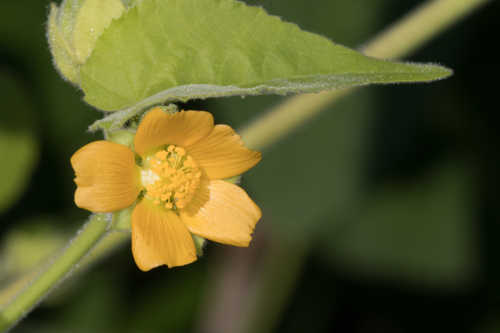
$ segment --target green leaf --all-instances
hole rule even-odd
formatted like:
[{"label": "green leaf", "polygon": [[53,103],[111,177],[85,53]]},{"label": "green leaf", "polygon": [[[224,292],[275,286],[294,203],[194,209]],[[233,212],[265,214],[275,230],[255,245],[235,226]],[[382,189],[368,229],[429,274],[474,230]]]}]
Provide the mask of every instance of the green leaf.
[{"label": "green leaf", "polygon": [[16,227],[4,235],[2,246],[1,257],[2,266],[0,270],[0,277],[3,279],[25,273],[33,269],[45,260],[57,250],[63,246],[67,240],[67,235],[54,225],[54,218],[39,217],[32,218],[27,221],[16,221]]},{"label": "green leaf", "polygon": [[390,62],[367,57],[318,35],[302,31],[294,24],[283,22],[277,17],[268,15],[262,8],[251,7],[235,0],[149,0],[140,2],[112,23],[96,42],[94,51],[88,60],[81,68],[81,84],[87,102],[100,109],[110,111],[128,108],[129,114],[154,104],[220,96],[302,93],[378,83],[430,81],[443,78],[451,74],[450,70],[439,66]]},{"label": "green leaf", "polygon": [[124,4],[119,0],[66,0],[58,7],[52,3],[49,16],[47,37],[54,60],[54,64],[62,76],[71,82],[77,84],[79,83],[79,66],[84,63],[90,55],[97,39],[114,18],[119,17],[125,9]]},{"label": "green leaf", "polygon": [[357,273],[367,274],[412,282],[453,287],[469,282],[477,271],[477,256],[473,218],[473,208],[470,203],[471,181],[468,169],[455,161],[440,166],[424,179],[420,179],[413,184],[403,184],[387,186],[371,196],[367,204],[359,208],[347,222],[341,232],[335,237],[328,238],[326,245],[329,250],[323,252],[331,255],[334,260],[346,270]]},{"label": "green leaf", "polygon": [[0,114],[0,154],[1,158],[0,169],[0,213],[2,212],[15,202],[25,189],[35,163],[38,157],[38,144],[34,130],[35,123],[33,106],[27,101],[29,100],[22,88],[15,80],[3,74],[0,74],[0,99],[5,107]]},{"label": "green leaf", "polygon": [[78,15],[75,19],[73,31],[73,43],[75,47],[75,57],[79,63],[84,63],[91,53],[95,43],[99,36],[105,29],[113,19],[120,17],[125,9],[123,3],[119,0],[108,0],[104,1],[100,0],[85,0],[78,11]]}]

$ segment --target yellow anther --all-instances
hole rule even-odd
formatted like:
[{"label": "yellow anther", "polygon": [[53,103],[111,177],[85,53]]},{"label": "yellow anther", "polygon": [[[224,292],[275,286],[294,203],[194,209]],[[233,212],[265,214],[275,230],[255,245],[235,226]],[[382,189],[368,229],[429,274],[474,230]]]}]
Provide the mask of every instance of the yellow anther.
[{"label": "yellow anther", "polygon": [[176,147],[175,150],[175,151],[178,155],[182,157],[182,155],[183,157],[186,153],[184,149],[180,147]]},{"label": "yellow anther", "polygon": [[159,151],[155,154],[155,158],[156,157],[161,160],[165,160],[168,154],[165,150],[161,150],[163,151]]},{"label": "yellow anther", "polygon": [[148,158],[146,158],[145,168],[141,173],[148,177],[142,179],[146,190],[146,198],[150,199],[153,203],[161,206],[167,209],[179,209],[184,207],[189,203],[196,192],[200,184],[201,172],[194,160],[186,154],[186,149],[173,145],[169,145],[166,149],[158,151]]}]

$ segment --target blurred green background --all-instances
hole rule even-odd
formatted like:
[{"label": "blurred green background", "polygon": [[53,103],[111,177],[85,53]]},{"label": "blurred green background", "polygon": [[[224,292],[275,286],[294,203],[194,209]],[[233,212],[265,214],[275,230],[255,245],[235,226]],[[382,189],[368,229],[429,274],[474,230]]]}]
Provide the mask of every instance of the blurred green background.
[{"label": "blurred green background", "polygon": [[[498,2],[494,2],[442,34],[408,60],[440,63],[456,70],[453,78],[431,84],[387,86],[363,88],[339,102],[266,151],[262,162],[243,177],[242,184],[263,210],[263,218],[257,226],[253,243],[247,250],[209,243],[203,258],[190,266],[173,269],[161,268],[143,274],[134,264],[128,243],[87,270],[66,281],[11,332],[349,332],[500,332],[500,238],[498,124],[495,78],[499,77],[499,60],[494,48],[500,26]],[[64,245],[85,220],[87,213],[73,205],[74,186],[69,159],[75,149],[101,136],[85,131],[101,114],[82,102],[80,92],[59,77],[52,65],[44,33],[49,1],[4,0],[0,1],[0,118],[0,287],[6,287],[26,275]],[[422,1],[412,0],[320,0],[248,0],[249,4],[262,6],[271,13],[354,49]],[[218,122],[241,128],[284,98],[270,96],[196,101],[183,108],[210,110]],[[10,296],[0,289],[0,305]]]}]

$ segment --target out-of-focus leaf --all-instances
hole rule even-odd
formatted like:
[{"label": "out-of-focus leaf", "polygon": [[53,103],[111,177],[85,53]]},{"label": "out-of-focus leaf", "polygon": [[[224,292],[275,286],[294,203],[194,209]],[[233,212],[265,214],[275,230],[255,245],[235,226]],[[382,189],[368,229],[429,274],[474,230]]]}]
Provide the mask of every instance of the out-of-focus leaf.
[{"label": "out-of-focus leaf", "polygon": [[[65,292],[67,294],[51,295],[48,300],[49,305],[60,305],[59,319],[46,322],[46,332],[68,332],[77,333],[100,332],[118,332],[116,328],[124,319],[124,310],[127,307],[121,307],[123,303],[123,293],[119,288],[121,280],[108,274],[98,271],[96,272],[87,272],[85,278],[85,282],[79,280],[79,284],[72,284],[72,289],[68,289],[66,284],[66,290],[57,289],[57,293]],[[40,332],[38,327],[34,330]],[[54,299],[54,296],[59,297],[59,299]]]},{"label": "out-of-focus leaf", "polygon": [[[101,115],[94,111],[86,104],[81,102],[81,94],[75,88],[62,80],[52,65],[46,35],[44,22],[47,18],[50,1],[34,2],[30,0],[0,1],[0,40],[2,60],[6,60],[7,66],[20,71],[30,88],[29,92],[35,106],[35,112],[40,120],[43,118],[43,141],[52,152],[48,154],[62,153],[59,159],[61,165],[69,165],[68,161],[71,153],[93,138],[85,132],[89,124]],[[71,184],[72,180],[72,171],[70,167],[71,174],[61,175],[60,180],[69,179],[68,186],[64,187],[72,190]]]},{"label": "out-of-focus leaf", "polygon": [[0,292],[0,307],[4,306],[18,293],[29,284],[32,279],[38,274],[42,263],[46,262],[67,240],[64,232],[55,229],[50,223],[54,223],[54,219],[37,218],[24,222],[18,221],[19,225],[14,229],[6,234],[2,237],[2,245],[0,255],[0,281],[3,286]]},{"label": "out-of-focus leaf", "polygon": [[470,179],[466,168],[455,165],[446,165],[441,167],[428,177],[412,184],[398,185],[385,188],[371,196],[366,206],[360,207],[352,214],[353,218],[346,221],[346,225],[336,236],[326,239],[327,251],[340,265],[355,272],[372,274],[383,277],[403,279],[411,282],[448,285],[453,286],[469,281],[476,268],[474,228],[470,203]]},{"label": "out-of-focus leaf", "polygon": [[370,120],[370,113],[371,94],[367,91],[360,91],[356,97],[347,99],[335,105],[335,109],[321,114],[318,118],[264,153],[262,162],[242,177],[243,185],[251,190],[252,196],[262,208],[265,223],[280,235],[292,239],[301,239],[309,237],[323,228],[317,222],[332,211],[341,212],[358,200],[362,188],[361,179],[366,127]]},{"label": "out-of-focus leaf", "polygon": [[0,154],[1,158],[0,165],[0,213],[6,209],[17,200],[25,189],[35,163],[38,157],[38,144],[35,132],[35,123],[33,106],[29,102],[29,98],[18,82],[9,76],[0,72],[0,99],[4,105],[9,106],[0,112]]},{"label": "out-of-focus leaf", "polygon": [[200,305],[202,300],[206,276],[202,263],[188,267],[184,271],[176,270],[172,276],[163,276],[168,279],[164,282],[160,288],[158,285],[144,286],[142,295],[132,307],[132,314],[128,319],[125,326],[121,331],[133,333],[138,332],[189,332],[197,315],[196,311]]},{"label": "out-of-focus leaf", "polygon": [[222,96],[274,94],[309,92],[376,83],[429,81],[449,76],[451,71],[441,66],[398,63],[374,59],[334,43],[323,37],[300,30],[296,25],[283,22],[277,17],[268,15],[263,9],[232,0],[150,0],[141,2],[113,22],[97,41],[93,53],[81,69],[81,82],[87,102],[100,109],[111,111],[127,108],[145,108],[156,103]]},{"label": "out-of-focus leaf", "polygon": [[483,320],[473,332],[478,333],[493,333],[500,332],[500,320],[498,314],[499,313],[490,313],[485,320]]},{"label": "out-of-focus leaf", "polygon": [[54,223],[54,219],[42,218],[27,221],[30,223],[20,223],[23,227],[17,227],[4,236],[2,245],[0,273],[2,273],[2,277],[9,277],[24,273],[32,269],[45,260],[66,243],[67,239],[66,233],[56,229],[52,226]]}]

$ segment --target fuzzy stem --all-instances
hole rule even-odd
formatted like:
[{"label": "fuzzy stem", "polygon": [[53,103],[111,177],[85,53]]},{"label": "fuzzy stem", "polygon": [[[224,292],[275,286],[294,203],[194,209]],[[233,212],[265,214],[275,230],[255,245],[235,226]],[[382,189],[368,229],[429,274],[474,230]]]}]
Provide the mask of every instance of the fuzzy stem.
[{"label": "fuzzy stem", "polygon": [[77,234],[69,243],[59,256],[43,270],[17,295],[0,311],[0,331],[2,332],[12,327],[37,304],[59,283],[74,269],[81,260],[107,232],[109,224],[108,218],[102,214],[91,215],[89,220]]},{"label": "fuzzy stem", "polygon": [[[398,58],[407,55],[416,49],[448,27],[490,0],[435,0],[428,1],[405,16],[364,45],[361,49],[366,55],[381,58]],[[254,149],[265,149],[287,135],[296,128],[311,119],[325,109],[328,105],[353,91],[355,88],[344,89],[311,94],[298,95],[288,99],[248,125],[241,133],[246,144]]]}]

